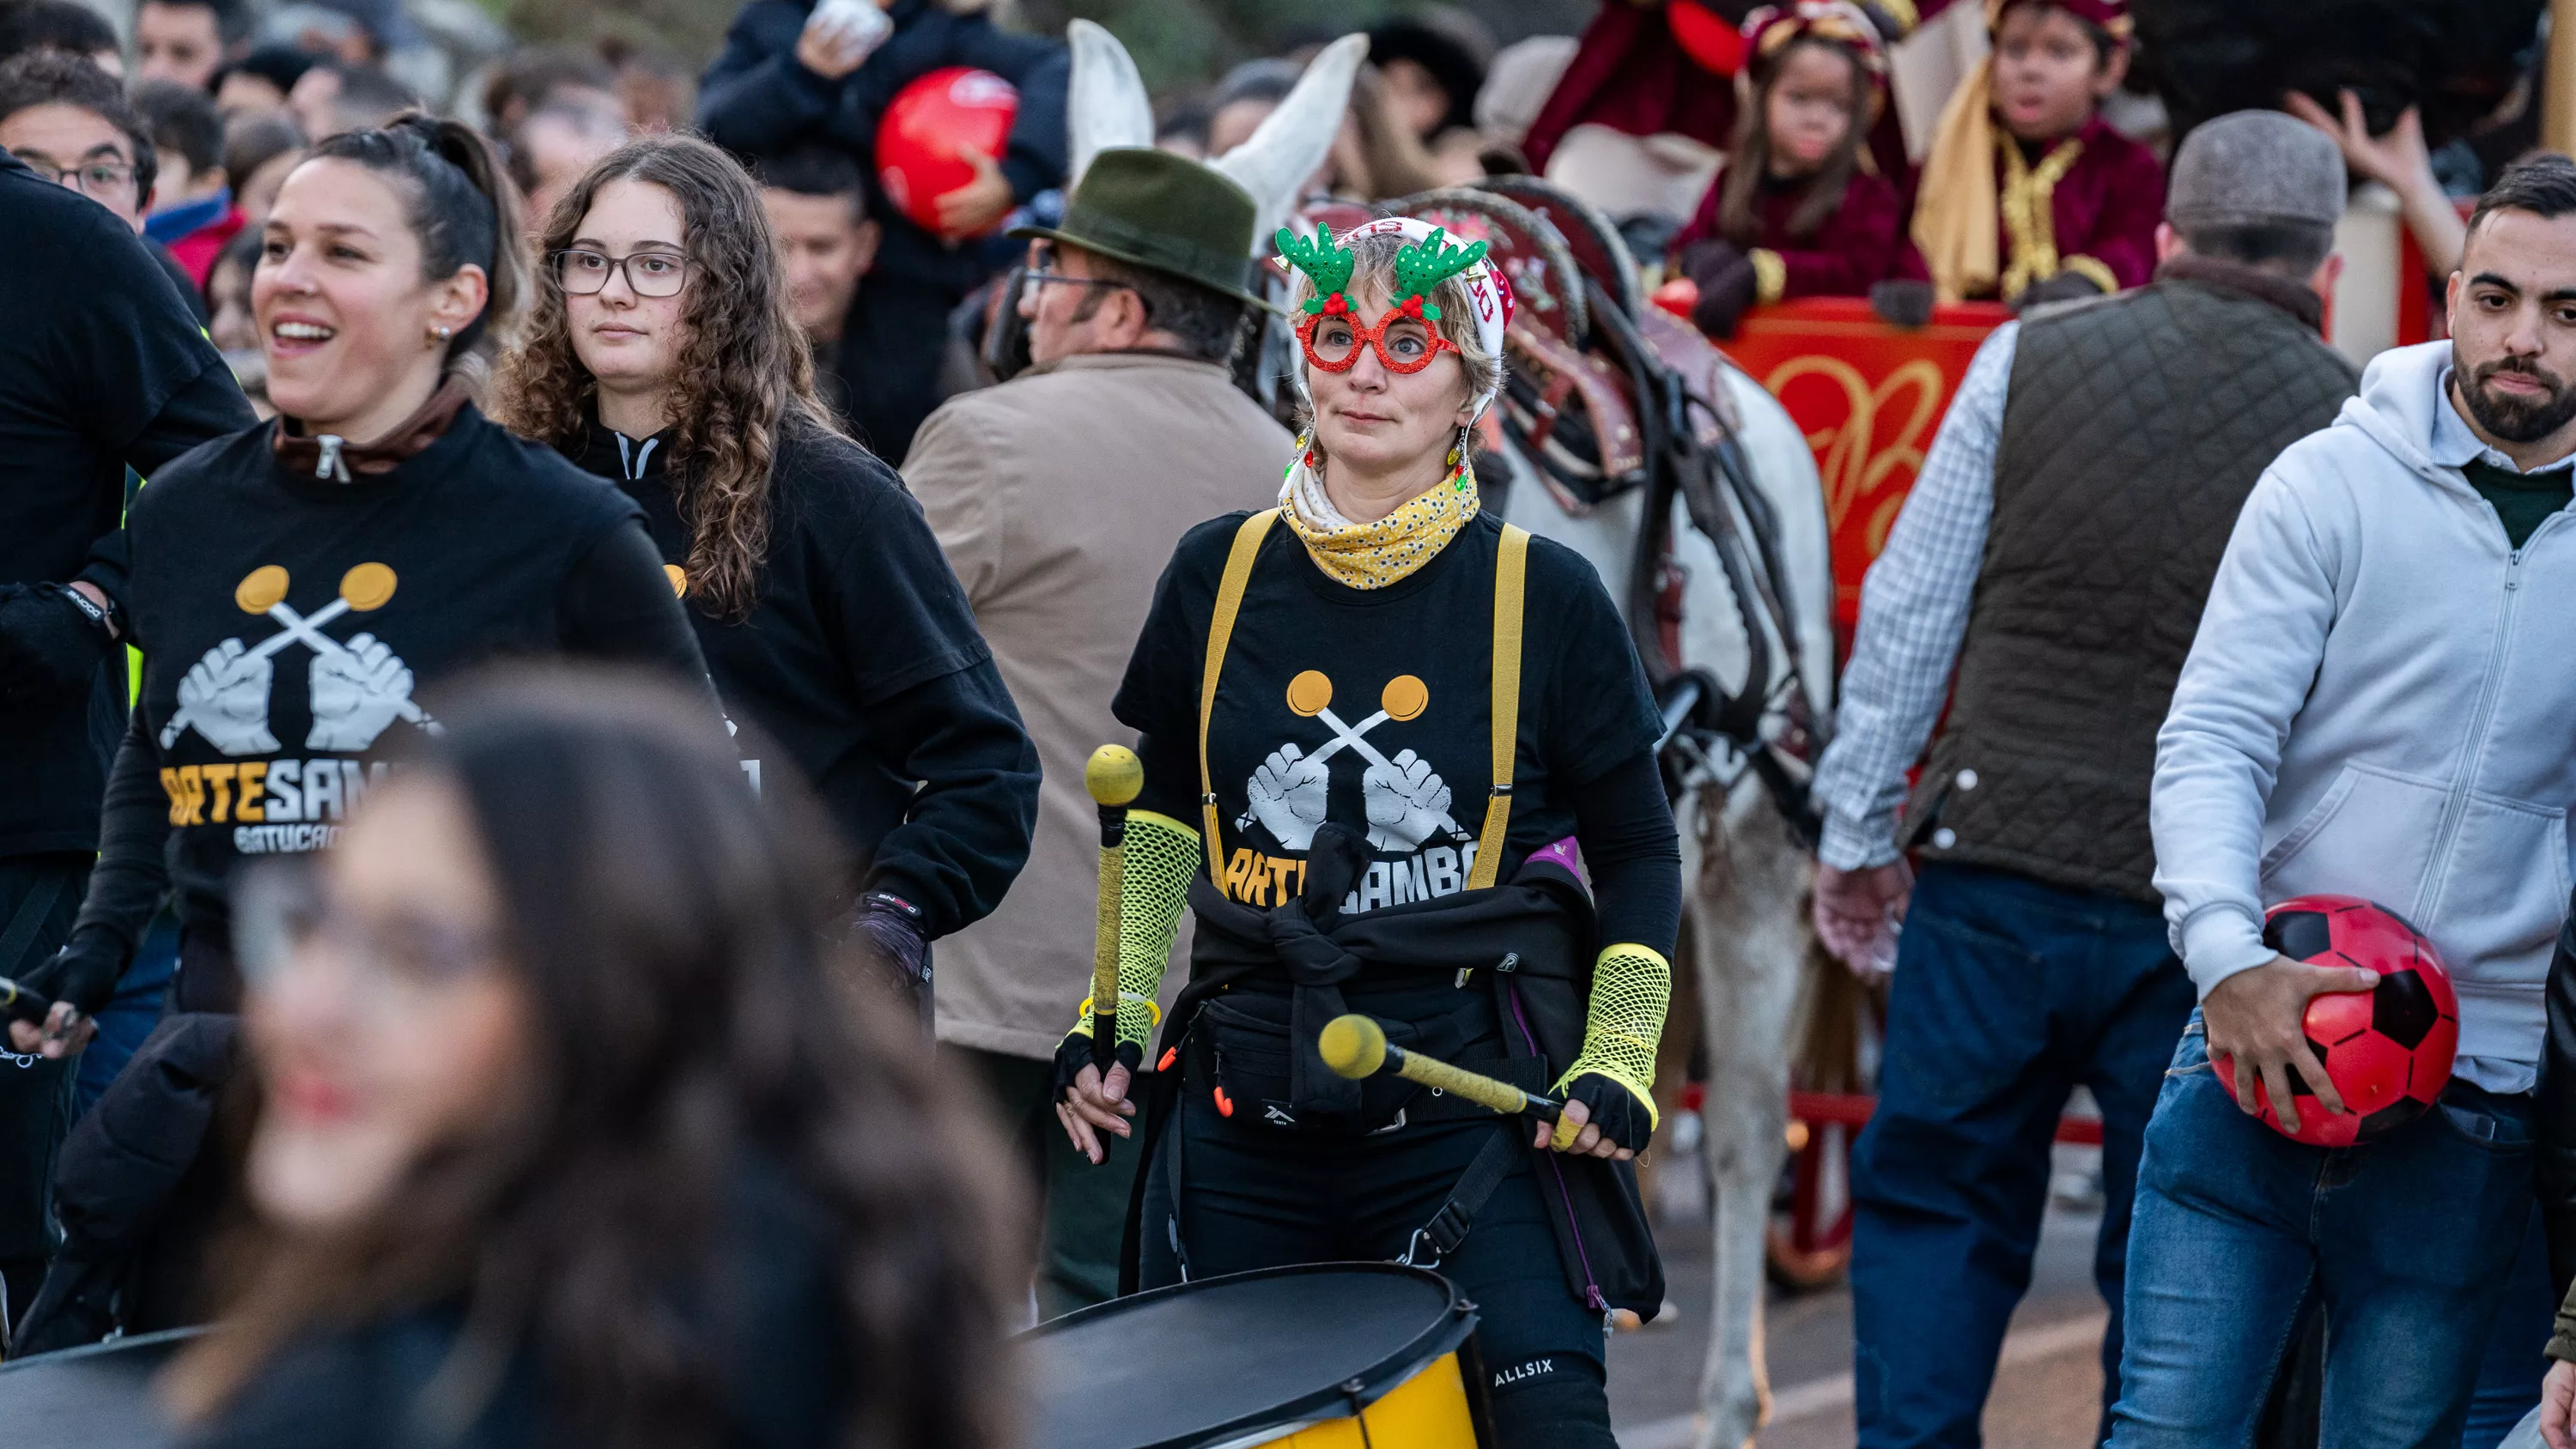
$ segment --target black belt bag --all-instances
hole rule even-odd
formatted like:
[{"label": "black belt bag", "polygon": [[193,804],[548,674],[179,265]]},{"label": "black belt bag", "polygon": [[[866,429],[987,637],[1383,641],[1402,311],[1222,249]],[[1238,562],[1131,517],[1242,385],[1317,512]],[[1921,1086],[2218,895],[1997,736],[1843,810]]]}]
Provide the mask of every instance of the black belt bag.
[{"label": "black belt bag", "polygon": [[[1205,1100],[1230,1121],[1288,1131],[1366,1134],[1408,1125],[1496,1115],[1488,1109],[1383,1072],[1361,1082],[1358,1116],[1297,1101],[1292,1084],[1289,1025],[1221,999],[1207,1003],[1192,1028],[1184,1090]],[[1507,1059],[1488,1014],[1486,994],[1477,989],[1454,1012],[1421,1020],[1379,1018],[1390,1044],[1542,1093],[1548,1084],[1548,1063],[1535,1058]]]}]

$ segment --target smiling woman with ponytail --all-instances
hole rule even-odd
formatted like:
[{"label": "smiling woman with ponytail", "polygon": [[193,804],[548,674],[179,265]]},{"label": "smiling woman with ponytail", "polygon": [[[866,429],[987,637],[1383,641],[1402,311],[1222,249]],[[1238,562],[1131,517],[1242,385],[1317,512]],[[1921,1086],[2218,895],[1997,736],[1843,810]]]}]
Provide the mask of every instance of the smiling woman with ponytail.
[{"label": "smiling woman with ponytail", "polygon": [[290,173],[265,224],[251,298],[279,418],[210,442],[159,470],[128,518],[130,640],[145,653],[140,698],[107,788],[100,860],[69,946],[25,983],[54,1000],[46,1023],[11,1026],[18,1050],[78,1051],[165,892],[183,926],[175,1010],[64,1148],[66,1245],[22,1331],[21,1346],[56,1347],[190,1320],[197,1312],[184,1222],[162,1238],[145,1291],[112,1293],[142,1237],[96,1238],[85,1225],[190,1218],[210,1207],[178,1198],[190,1153],[139,1162],[97,1122],[146,1120],[183,1138],[206,1124],[228,1075],[238,993],[225,882],[244,858],[317,852],[333,842],[344,814],[382,773],[381,751],[440,730],[421,693],[445,674],[497,655],[568,654],[655,662],[702,691],[705,667],[632,502],[544,449],[514,439],[476,410],[463,373],[494,334],[507,331],[526,286],[512,196],[485,142],[457,123],[408,114],[385,127],[328,138]]}]

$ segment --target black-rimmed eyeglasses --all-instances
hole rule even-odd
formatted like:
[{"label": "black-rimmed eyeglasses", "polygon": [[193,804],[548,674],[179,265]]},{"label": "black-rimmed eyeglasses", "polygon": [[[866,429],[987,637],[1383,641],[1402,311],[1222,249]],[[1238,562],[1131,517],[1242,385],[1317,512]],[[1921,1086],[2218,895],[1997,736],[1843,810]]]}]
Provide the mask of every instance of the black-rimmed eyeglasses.
[{"label": "black-rimmed eyeglasses", "polygon": [[623,271],[630,289],[640,297],[665,298],[677,295],[684,285],[687,263],[683,256],[669,252],[639,252],[617,258],[597,251],[575,248],[555,252],[554,259],[561,285],[568,294],[589,295],[601,292],[613,274]]}]

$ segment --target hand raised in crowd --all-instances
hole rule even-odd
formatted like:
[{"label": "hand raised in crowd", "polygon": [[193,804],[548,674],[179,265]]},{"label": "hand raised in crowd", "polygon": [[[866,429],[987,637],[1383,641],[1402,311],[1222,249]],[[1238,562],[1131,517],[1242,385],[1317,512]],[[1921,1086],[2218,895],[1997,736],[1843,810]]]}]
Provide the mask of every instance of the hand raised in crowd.
[{"label": "hand raised in crowd", "polygon": [[892,23],[872,0],[829,0],[815,6],[799,36],[794,53],[798,63],[819,77],[836,82],[856,71],[892,31]]},{"label": "hand raised in crowd", "polygon": [[2292,1072],[2308,1085],[2320,1110],[2333,1115],[2347,1110],[2324,1066],[2309,1046],[2303,1029],[2308,1002],[2323,993],[2369,991],[2378,985],[2379,973],[2359,967],[2320,967],[2277,955],[2269,963],[2233,974],[2209,991],[2202,1004],[2209,1056],[2232,1056],[2235,1079],[2225,1084],[2248,1115],[2259,1111],[2254,1086],[2259,1079],[2286,1131],[2297,1132],[2299,1124],[2290,1078]]},{"label": "hand raised in crowd", "polygon": [[998,160],[969,146],[956,146],[951,154],[975,168],[974,180],[935,199],[941,235],[952,239],[979,235],[991,229],[1009,213],[1015,201],[1010,183],[999,168]]},{"label": "hand raised in crowd", "polygon": [[2339,92],[2340,116],[2332,113],[2310,96],[2293,91],[2284,98],[2284,109],[2334,139],[2347,164],[2358,174],[2391,188],[2399,197],[2406,223],[2432,275],[2440,279],[2456,269],[2465,241],[2465,225],[2434,172],[2417,108],[2408,107],[2384,135],[2371,135],[2360,98],[2348,88]]},{"label": "hand raised in crowd", "polygon": [[1849,872],[1820,864],[1814,889],[1813,924],[1828,953],[1863,977],[1881,975],[1893,965],[1895,927],[1903,919],[1912,883],[1910,869],[1902,859]]},{"label": "hand raised in crowd", "polygon": [[2571,1418],[2576,1418],[2576,1364],[2563,1360],[2554,1360],[2542,1383],[2539,1410],[2539,1428],[2541,1437],[2550,1449],[2576,1449],[2576,1426],[2571,1426]]}]

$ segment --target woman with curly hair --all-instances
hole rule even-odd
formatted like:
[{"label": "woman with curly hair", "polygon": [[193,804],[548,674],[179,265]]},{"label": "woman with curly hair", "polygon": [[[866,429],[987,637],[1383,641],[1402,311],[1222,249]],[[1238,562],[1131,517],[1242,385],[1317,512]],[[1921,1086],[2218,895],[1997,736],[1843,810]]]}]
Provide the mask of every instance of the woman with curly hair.
[{"label": "woman with curly hair", "polygon": [[[1026,858],[1039,784],[1036,755],[938,543],[892,469],[827,423],[757,185],[727,153],[697,138],[663,134],[632,141],[592,167],[544,220],[532,318],[499,377],[497,411],[512,427],[616,482],[642,506],[728,710],[751,720],[819,791],[861,863],[850,882],[855,925],[927,1003],[928,942],[980,918],[994,907]],[[747,758],[743,767],[757,781],[768,761]]]}]

